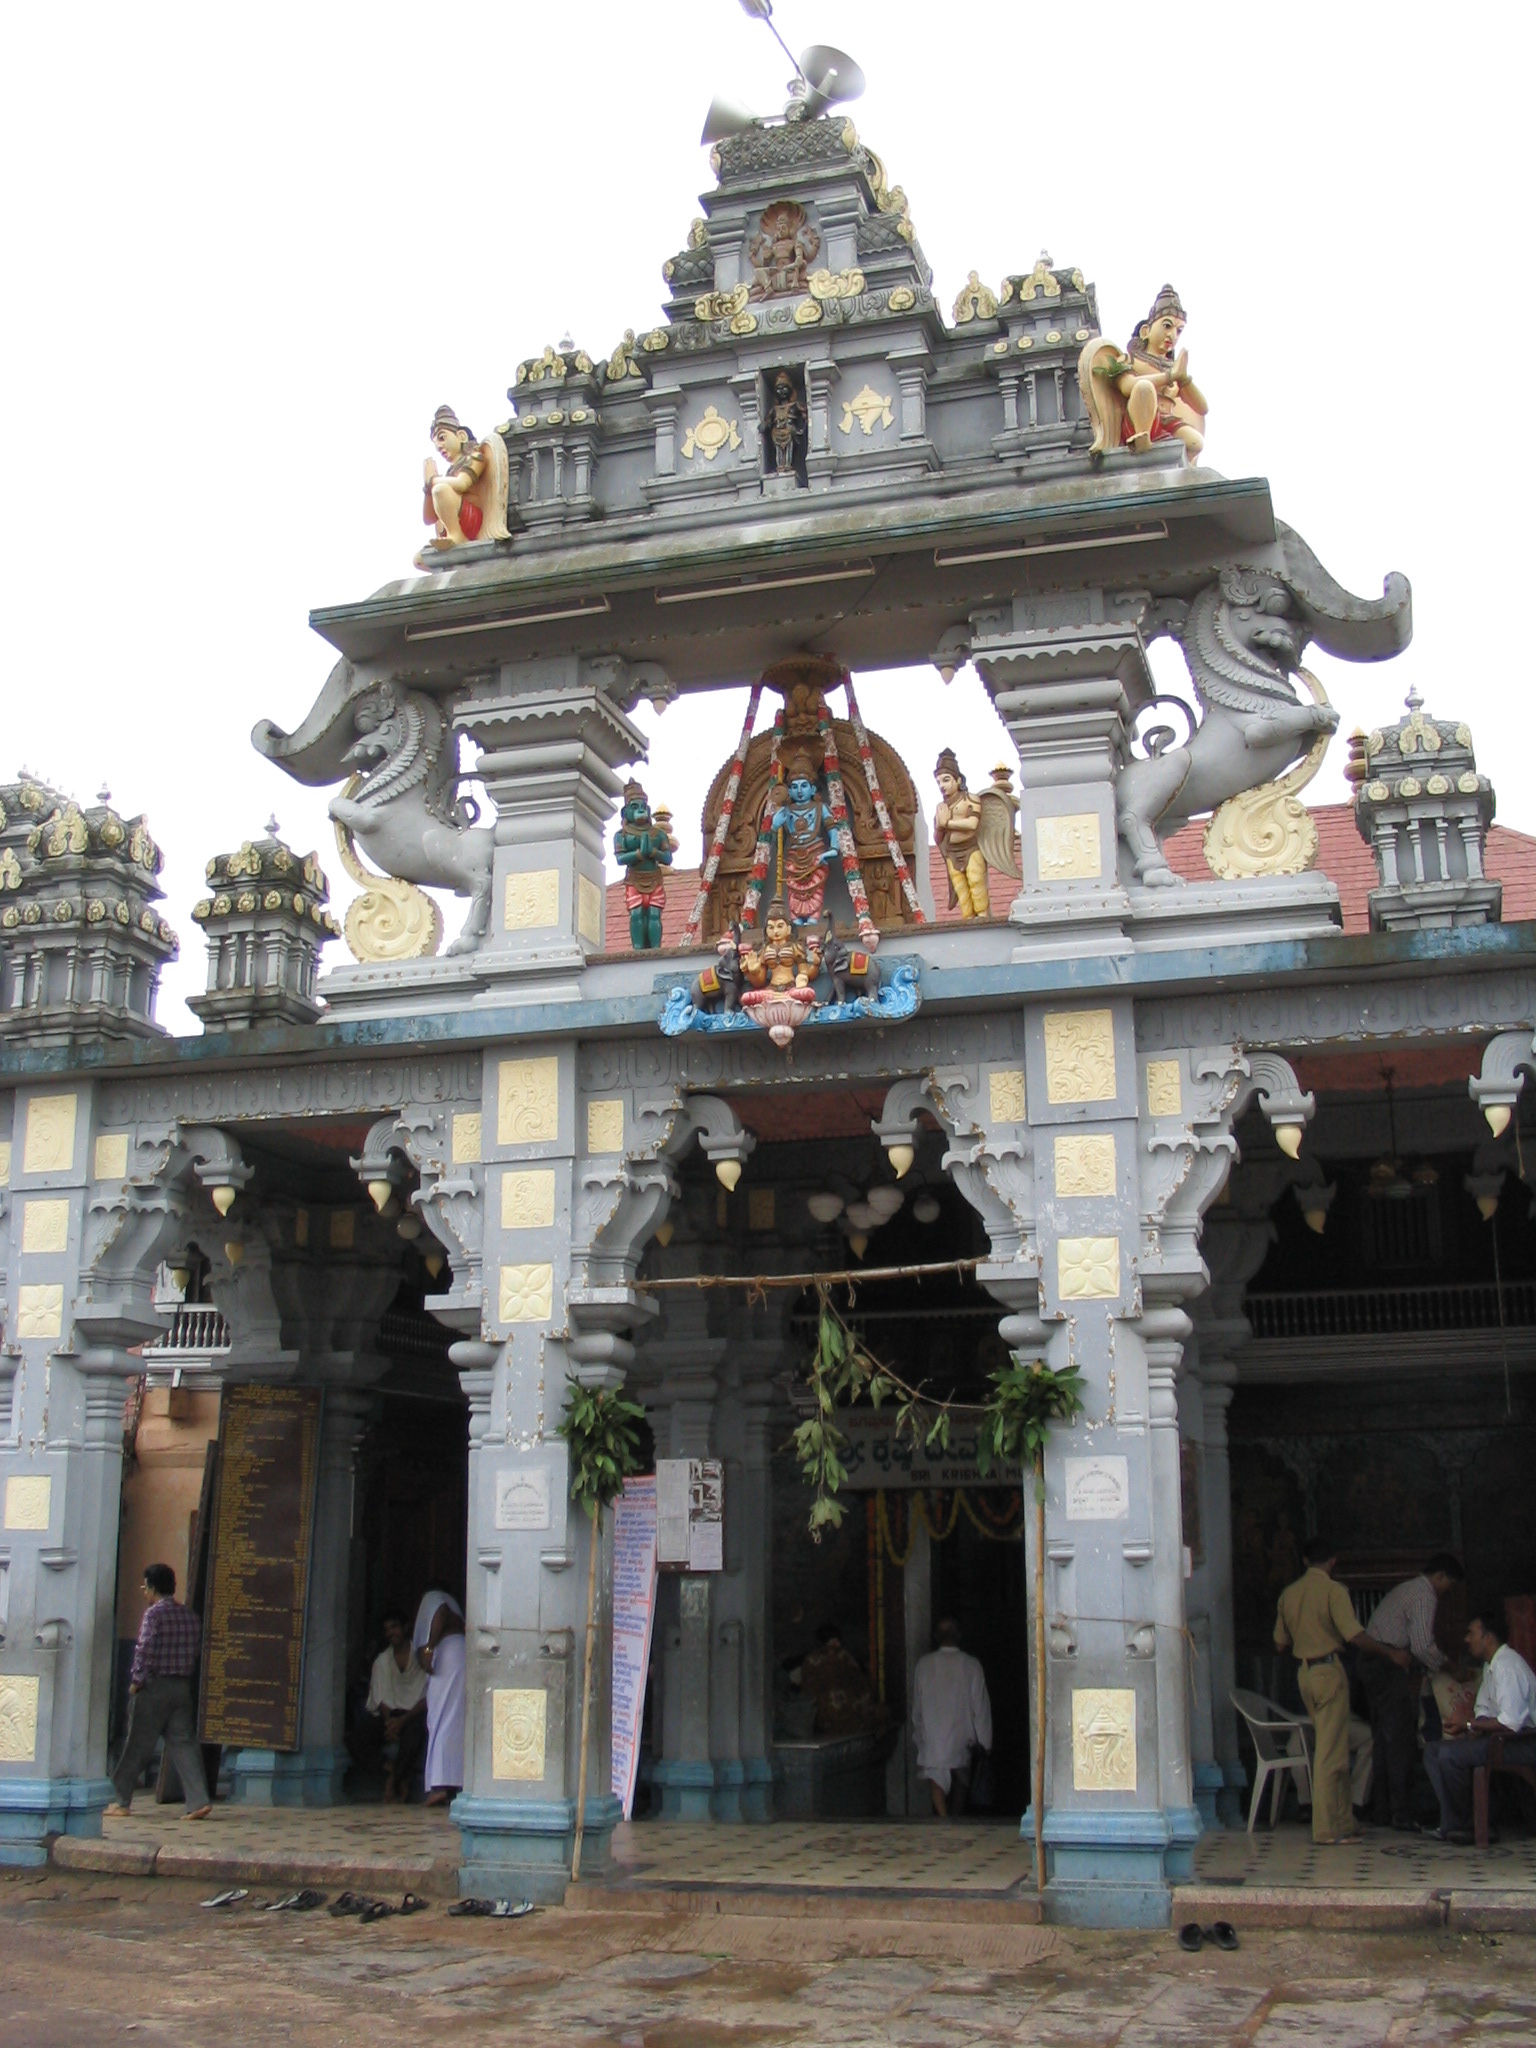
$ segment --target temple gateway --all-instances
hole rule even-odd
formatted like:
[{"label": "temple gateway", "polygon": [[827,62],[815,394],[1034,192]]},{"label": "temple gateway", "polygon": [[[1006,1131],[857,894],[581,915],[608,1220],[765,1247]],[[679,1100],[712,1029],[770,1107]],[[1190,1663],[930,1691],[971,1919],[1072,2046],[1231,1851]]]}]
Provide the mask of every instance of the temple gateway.
[{"label": "temple gateway", "polygon": [[[1520,1595],[1536,1578],[1532,1410],[1536,1272],[1520,1117],[1536,1022],[1533,843],[1493,827],[1494,794],[1452,700],[1348,740],[1355,803],[1309,811],[1301,795],[1341,720],[1306,660],[1389,661],[1411,637],[1409,582],[1344,590],[1256,479],[1218,475],[1221,393],[1194,381],[1179,293],[1150,271],[1135,333],[1105,337],[1085,272],[1044,256],[938,305],[907,197],[839,111],[744,126],[717,144],[703,209],[666,263],[663,316],[595,354],[566,341],[517,365],[504,423],[443,406],[428,427],[414,572],[312,617],[337,662],[301,725],[252,736],[275,772],[326,789],[354,899],[338,924],[319,859],[267,832],[215,851],[193,916],[208,944],[202,1035],[171,1038],[154,1020],[158,973],[177,947],[146,823],[24,776],[0,790],[0,1418],[0,1861],[42,1861],[52,1836],[99,1834],[145,1563],[170,1560],[204,1611],[203,1723],[234,1799],[319,1806],[345,1797],[353,1687],[383,1614],[440,1585],[465,1606],[468,1704],[458,1826],[466,1891],[562,1896],[576,1829],[590,1535],[559,1429],[572,1383],[639,1403],[642,1465],[695,1464],[701,1543],[661,1577],[634,1729],[617,1727],[610,1642],[614,1516],[602,1518],[582,1872],[602,1874],[622,1815],[611,1758],[638,1731],[634,1829],[927,1811],[907,1727],[912,1667],[946,1614],[987,1669],[996,1721],[994,1812],[1034,1840],[1033,1750],[1043,1698],[1046,1910],[1068,1923],[1157,1924],[1202,1835],[1246,1812],[1236,1686],[1274,1692],[1273,1598],[1324,1525],[1361,1611],[1436,1542],[1458,1547],[1479,1595]],[[749,716],[706,793],[701,869],[683,869],[665,792],[644,787],[640,700],[685,723],[699,693],[748,685]],[[825,1312],[898,1384],[922,1391],[918,1440],[865,1400],[838,1417],[844,1477],[818,1496],[793,1448]],[[1012,1360],[1076,1381],[1082,1407],[1049,1428],[1041,1552],[1028,1472],[982,1461],[978,1421]],[[937,763],[903,758],[863,717],[859,677],[925,667]],[[945,748],[945,682],[971,663],[1012,741],[1000,765]],[[834,1630],[865,1681],[824,1714],[796,1670]],[[1188,691],[1160,694],[1147,652],[1162,637],[1183,653]]]}]

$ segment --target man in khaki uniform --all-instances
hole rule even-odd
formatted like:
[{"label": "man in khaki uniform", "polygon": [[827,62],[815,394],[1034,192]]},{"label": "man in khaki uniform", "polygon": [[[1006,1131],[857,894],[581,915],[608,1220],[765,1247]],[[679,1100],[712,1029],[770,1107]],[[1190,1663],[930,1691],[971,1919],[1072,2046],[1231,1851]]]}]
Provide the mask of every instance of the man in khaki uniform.
[{"label": "man in khaki uniform", "polygon": [[1322,1846],[1352,1843],[1360,1839],[1353,1826],[1349,1763],[1349,1686],[1341,1655],[1345,1647],[1383,1656],[1402,1666],[1409,1653],[1391,1649],[1363,1632],[1346,1589],[1331,1577],[1337,1554],[1324,1538],[1311,1538],[1303,1548],[1304,1574],[1281,1592],[1273,1638],[1278,1649],[1292,1649],[1299,1662],[1298,1686],[1315,1730],[1312,1768],[1314,1841]]}]

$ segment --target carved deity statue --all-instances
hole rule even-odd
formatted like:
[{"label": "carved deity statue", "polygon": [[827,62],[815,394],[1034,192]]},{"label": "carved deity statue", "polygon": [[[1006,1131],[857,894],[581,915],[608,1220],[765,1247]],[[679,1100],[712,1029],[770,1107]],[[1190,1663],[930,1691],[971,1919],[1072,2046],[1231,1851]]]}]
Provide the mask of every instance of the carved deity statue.
[{"label": "carved deity statue", "polygon": [[431,425],[431,440],[447,469],[441,471],[433,458],[425,458],[423,520],[435,530],[427,546],[442,549],[482,539],[494,541],[508,539],[507,512],[509,467],[506,446],[498,432],[481,442],[447,405],[438,407]]},{"label": "carved deity statue", "polygon": [[797,394],[793,382],[787,372],[779,371],[775,377],[772,400],[768,408],[767,429],[774,452],[776,473],[782,476],[795,474],[797,461],[806,446],[808,419],[807,407]]},{"label": "carved deity statue", "polygon": [[[791,990],[808,990],[820,962],[813,936],[809,949],[795,933],[784,900],[776,899],[766,910],[762,936],[754,942],[743,943],[741,954],[742,973],[751,990],[781,993]],[[751,996],[742,999],[751,1006]]]},{"label": "carved deity statue", "polygon": [[941,799],[934,816],[935,837],[945,861],[950,887],[949,902],[966,920],[991,916],[988,870],[991,866],[1017,880],[1020,874],[1013,849],[1015,804],[1009,772],[1003,767],[993,771],[993,786],[977,795],[971,792],[952,749],[943,749],[934,768]]},{"label": "carved deity statue", "polygon": [[1123,446],[1142,453],[1158,440],[1180,440],[1192,461],[1203,449],[1207,401],[1189,377],[1187,352],[1178,346],[1187,318],[1175,289],[1166,283],[1123,353],[1099,336],[1086,343],[1079,360],[1079,381],[1085,408],[1095,427],[1091,453],[1102,454]]},{"label": "carved deity statue", "polygon": [[621,823],[613,838],[614,857],[625,872],[625,899],[630,921],[631,944],[636,951],[658,949],[662,943],[662,924],[665,901],[665,869],[671,866],[677,843],[669,830],[671,812],[660,810],[653,816],[644,788],[632,779],[624,787]]},{"label": "carved deity statue", "polygon": [[779,843],[784,889],[792,922],[800,926],[820,920],[825,893],[827,864],[833,859],[832,835],[834,827],[833,815],[821,796],[815,765],[810,756],[801,752],[790,761],[786,782],[769,791],[772,830],[781,836]]},{"label": "carved deity statue", "polygon": [[810,225],[803,205],[787,200],[773,203],[763,210],[759,232],[748,246],[748,257],[755,273],[749,296],[755,300],[807,291],[807,271],[820,251],[821,237]]}]

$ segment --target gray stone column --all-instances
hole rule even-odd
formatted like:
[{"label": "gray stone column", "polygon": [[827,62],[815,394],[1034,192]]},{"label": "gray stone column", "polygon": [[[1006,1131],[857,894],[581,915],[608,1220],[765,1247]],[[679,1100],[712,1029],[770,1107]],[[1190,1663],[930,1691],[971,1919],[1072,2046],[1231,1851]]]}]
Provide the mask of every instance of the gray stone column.
[{"label": "gray stone column", "polygon": [[1202,1395],[1205,1425],[1202,1496],[1203,1526],[1209,1619],[1211,1708],[1214,1760],[1222,1778],[1217,1800],[1217,1818],[1225,1825],[1241,1825],[1246,1777],[1239,1755],[1237,1717],[1230,1695],[1236,1682],[1230,1461],[1228,1446],[1228,1413],[1233,1398],[1236,1370],[1230,1363],[1205,1357],[1202,1345]]},{"label": "gray stone column", "polygon": [[[661,1754],[653,1768],[653,1781],[661,1792],[663,1815],[672,1819],[703,1820],[716,1813],[715,1729],[711,1681],[718,1675],[715,1636],[718,1608],[716,1574],[682,1574],[675,1575],[675,1609],[663,1632],[663,1698]],[[697,1458],[719,1454],[714,1432],[724,1341],[707,1336],[704,1296],[684,1293],[669,1298],[665,1326],[654,1341],[664,1372],[650,1404],[658,1458]],[[740,1811],[739,1776],[727,1804]]]}]

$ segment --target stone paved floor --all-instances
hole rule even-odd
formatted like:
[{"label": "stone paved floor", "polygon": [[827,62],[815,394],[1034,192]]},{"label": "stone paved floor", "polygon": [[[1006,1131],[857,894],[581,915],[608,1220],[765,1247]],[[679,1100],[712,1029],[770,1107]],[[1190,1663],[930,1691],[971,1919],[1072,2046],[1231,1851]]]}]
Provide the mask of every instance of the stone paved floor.
[{"label": "stone paved floor", "polygon": [[644,1821],[618,1830],[614,1858],[623,1877],[653,1884],[706,1883],[713,1885],[840,1886],[896,1891],[1003,1892],[1023,1883],[1033,1870],[1032,1852],[1011,1824],[828,1820],[821,1822],[781,1822],[762,1827]]},{"label": "stone paved floor", "polygon": [[468,2048],[890,2048],[1276,2048],[1438,2048],[1438,2044],[1536,2043],[1536,1938],[1440,1931],[1411,1936],[1286,1933],[1246,1935],[1239,1953],[1183,1955],[1168,1935],[1094,1935],[1033,1928],[979,1930],[962,1954],[924,1951],[923,1930],[828,1914],[790,1922],[733,1915],[542,1913],[514,1923],[449,1921],[440,1909],[367,1927],[325,1917],[200,1911],[201,1888],[174,1879],[94,1878],[39,1871],[0,1873],[0,2048],[211,2048],[404,2048],[428,2041]]}]

